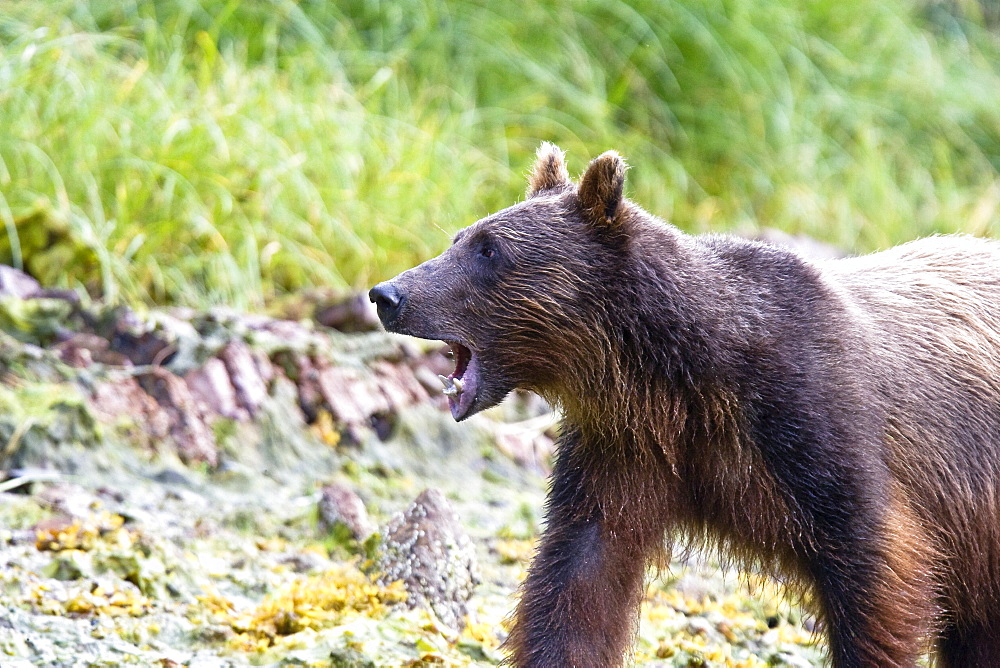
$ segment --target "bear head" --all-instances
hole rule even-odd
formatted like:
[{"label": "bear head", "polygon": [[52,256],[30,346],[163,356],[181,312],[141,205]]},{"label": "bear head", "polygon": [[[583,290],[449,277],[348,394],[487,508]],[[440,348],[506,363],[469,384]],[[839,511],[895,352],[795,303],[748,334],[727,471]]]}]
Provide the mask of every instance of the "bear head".
[{"label": "bear head", "polygon": [[[606,322],[617,304],[630,237],[629,229],[640,210],[622,197],[626,164],[616,152],[607,152],[592,161],[577,185],[570,180],[562,150],[548,142],[539,148],[525,200],[479,221],[457,233],[450,248],[439,256],[374,287],[369,294],[387,331],[448,342],[454,354],[456,369],[444,382],[452,414],[459,421],[496,404],[517,387],[532,390],[558,403],[570,378],[579,382],[581,374],[599,372],[601,358],[612,345],[613,329]],[[577,370],[574,360],[582,360],[590,371]]]}]

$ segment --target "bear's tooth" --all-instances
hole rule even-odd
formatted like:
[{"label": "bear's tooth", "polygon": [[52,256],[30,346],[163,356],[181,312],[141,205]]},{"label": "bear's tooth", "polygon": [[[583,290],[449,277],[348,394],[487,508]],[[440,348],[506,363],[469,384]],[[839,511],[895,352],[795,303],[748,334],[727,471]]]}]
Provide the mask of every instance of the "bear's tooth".
[{"label": "bear's tooth", "polygon": [[463,383],[461,379],[457,378],[453,380],[453,384],[458,393],[462,393],[463,391]]},{"label": "bear's tooth", "polygon": [[450,397],[457,395],[459,391],[451,379],[439,374],[439,378],[444,385],[443,394]]}]

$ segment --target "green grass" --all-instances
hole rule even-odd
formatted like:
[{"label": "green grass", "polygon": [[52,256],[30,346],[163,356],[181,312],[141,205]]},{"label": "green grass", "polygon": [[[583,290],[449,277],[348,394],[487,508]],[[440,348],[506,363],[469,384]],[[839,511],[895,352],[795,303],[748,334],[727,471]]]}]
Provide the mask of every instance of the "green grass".
[{"label": "green grass", "polygon": [[1000,234],[1000,43],[986,28],[996,17],[966,2],[962,14],[947,4],[910,1],[661,0],[556,2],[298,0],[56,0],[40,3],[0,0],[0,259],[23,266],[49,286],[70,286],[131,303],[229,304],[253,309],[286,292],[309,286],[364,288],[445,248],[451,232],[519,197],[534,148],[544,139],[569,149],[572,172],[605,148],[619,149],[631,161],[630,194],[647,208],[689,231],[750,231],[761,224],[809,234],[859,252],[942,230]]}]

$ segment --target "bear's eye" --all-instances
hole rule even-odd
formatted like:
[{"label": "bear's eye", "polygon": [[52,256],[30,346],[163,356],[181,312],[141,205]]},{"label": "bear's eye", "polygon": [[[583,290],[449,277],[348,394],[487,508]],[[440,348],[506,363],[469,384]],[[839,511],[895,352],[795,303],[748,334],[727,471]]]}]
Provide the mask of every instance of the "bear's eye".
[{"label": "bear's eye", "polygon": [[488,246],[484,246],[480,251],[480,255],[485,258],[493,258],[496,254],[496,250]]}]

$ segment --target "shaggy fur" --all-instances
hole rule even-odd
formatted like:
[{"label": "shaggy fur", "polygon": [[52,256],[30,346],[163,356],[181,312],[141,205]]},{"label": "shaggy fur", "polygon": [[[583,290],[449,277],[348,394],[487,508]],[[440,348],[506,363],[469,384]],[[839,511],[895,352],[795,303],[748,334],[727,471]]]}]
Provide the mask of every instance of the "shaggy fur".
[{"label": "shaggy fur", "polygon": [[561,151],[544,144],[531,177],[528,199],[460,231],[448,252],[371,290],[387,329],[451,342],[460,359],[454,377],[465,384],[452,403],[459,420],[494,404],[516,387],[535,390],[564,412],[547,508],[547,526],[526,581],[507,645],[512,666],[620,666],[634,635],[647,565],[666,563],[665,536],[681,535],[801,585],[823,622],[834,667],[913,666],[921,652],[936,652],[938,666],[1000,666],[1000,309],[1000,243],[967,237],[934,237],[865,257],[816,263],[780,248],[736,238],[687,236],[623,198],[625,163],[613,152],[595,159],[577,186],[568,179]]}]

